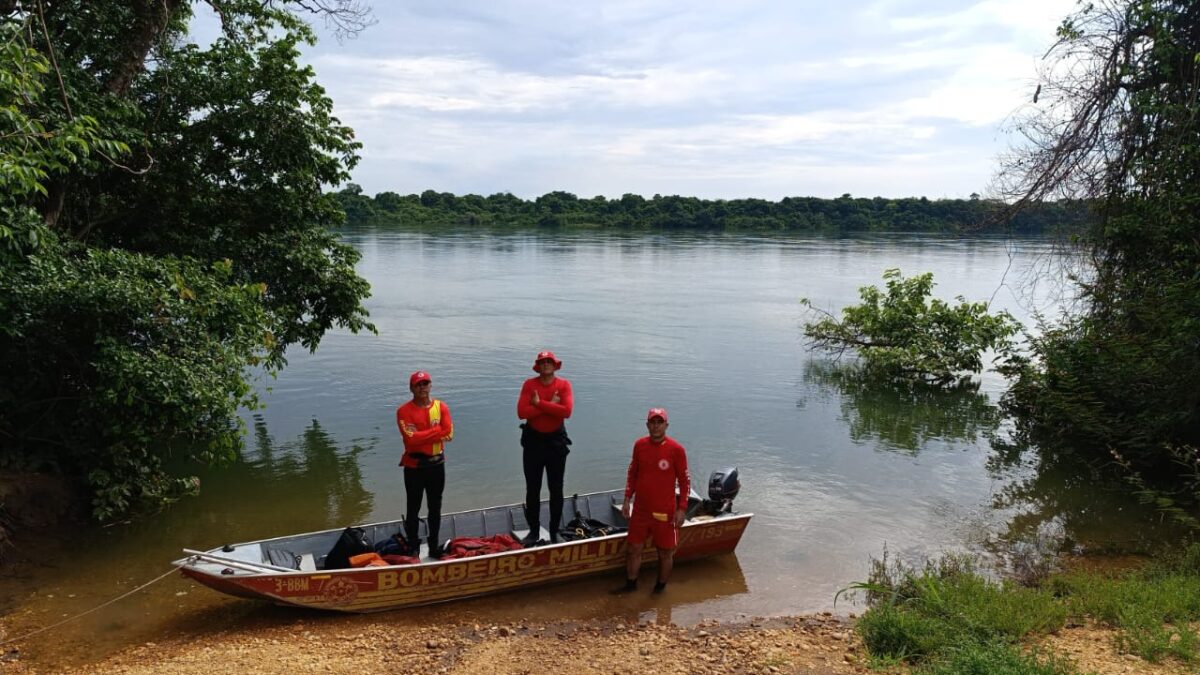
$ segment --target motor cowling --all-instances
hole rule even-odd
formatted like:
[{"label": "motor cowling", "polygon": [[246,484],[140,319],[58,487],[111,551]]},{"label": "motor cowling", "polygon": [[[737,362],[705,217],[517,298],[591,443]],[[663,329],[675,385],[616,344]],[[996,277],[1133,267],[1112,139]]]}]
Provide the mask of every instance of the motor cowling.
[{"label": "motor cowling", "polygon": [[708,498],[715,502],[732,502],[736,497],[740,489],[740,482],[738,476],[738,469],[734,467],[729,467],[712,472],[709,479],[708,488]]}]

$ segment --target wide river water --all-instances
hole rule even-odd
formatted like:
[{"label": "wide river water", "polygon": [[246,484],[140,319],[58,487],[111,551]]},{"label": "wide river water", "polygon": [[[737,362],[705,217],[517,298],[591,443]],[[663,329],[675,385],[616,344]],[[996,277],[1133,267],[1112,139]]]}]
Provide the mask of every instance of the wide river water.
[{"label": "wide river water", "polygon": [[[575,389],[576,407],[568,427],[574,443],[565,474],[567,495],[621,487],[633,440],[643,433],[646,408],[663,405],[671,415],[670,434],[685,445],[699,491],[711,470],[738,466],[743,487],[735,507],[756,514],[734,555],[679,566],[666,596],[617,600],[604,593],[617,576],[429,608],[394,611],[395,620],[415,623],[465,617],[481,621],[627,616],[677,622],[862,609],[834,597],[839,589],[866,577],[870,558],[885,551],[913,560],[947,551],[991,552],[1020,533],[1101,546],[1128,536],[1127,520],[1083,489],[1030,478],[1027,468],[1001,469],[990,463],[1001,377],[985,371],[972,386],[939,396],[872,386],[855,379],[850,361],[808,351],[801,329],[809,315],[800,298],[832,312],[857,301],[859,286],[880,283],[884,269],[934,273],[938,297],[988,301],[1028,323],[1034,309],[1053,310],[1048,294],[1027,282],[1056,267],[1048,240],[895,235],[834,238],[732,234],[454,233],[360,230],[345,236],[363,255],[358,271],[373,285],[368,305],[379,335],[331,332],[314,355],[296,350],[278,379],[259,378],[265,408],[245,415],[249,432],[242,458],[233,467],[202,472],[202,493],[147,519],[73,536],[68,550],[0,585],[12,636],[93,607],[168,570],[184,549],[400,517],[404,503],[394,408],[408,397],[407,375],[418,368],[432,372],[435,394],[451,406],[457,434],[448,451],[445,512],[518,502],[524,497],[514,402],[538,350],[554,349]],[[253,621],[323,620],[323,615],[278,609],[217,594],[174,575],[137,594],[60,628],[23,649],[36,658],[101,653],[175,633]],[[1060,517],[1074,502],[1091,511],[1088,518]],[[1063,522],[1086,523],[1065,534]]]}]

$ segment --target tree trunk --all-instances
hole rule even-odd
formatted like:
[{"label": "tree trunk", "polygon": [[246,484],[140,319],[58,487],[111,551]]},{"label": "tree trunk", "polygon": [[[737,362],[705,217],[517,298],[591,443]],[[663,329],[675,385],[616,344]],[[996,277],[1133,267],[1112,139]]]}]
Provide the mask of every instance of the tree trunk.
[{"label": "tree trunk", "polygon": [[[111,75],[103,85],[105,92],[118,98],[127,96],[134,80],[145,67],[145,60],[158,36],[164,31],[170,18],[179,8],[183,0],[133,0],[132,5],[134,15],[133,25],[123,38],[124,44],[121,60],[114,65]],[[52,179],[47,186],[48,195],[41,209],[41,214],[45,223],[52,228],[57,226],[63,212],[68,191],[69,175],[61,175]]]}]

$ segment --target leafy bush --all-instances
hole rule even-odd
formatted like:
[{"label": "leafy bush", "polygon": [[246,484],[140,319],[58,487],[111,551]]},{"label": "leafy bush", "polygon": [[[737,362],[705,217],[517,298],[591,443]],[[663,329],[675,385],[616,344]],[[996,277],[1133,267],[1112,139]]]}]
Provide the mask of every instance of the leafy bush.
[{"label": "leafy bush", "polygon": [[[330,231],[344,218],[335,197],[322,190],[347,178],[357,158],[353,132],[332,115],[332,102],[300,59],[300,45],[313,43],[314,33],[299,17],[278,4],[239,0],[219,3],[220,34],[205,48],[187,38],[195,3],[64,0],[31,7],[20,2],[0,14],[0,109],[6,125],[0,136],[0,373],[0,468],[40,469],[83,480],[93,491],[93,514],[107,521],[197,488],[195,479],[170,475],[162,466],[172,452],[207,463],[229,458],[240,443],[235,411],[254,402],[247,379],[249,367],[280,368],[291,345],[315,349],[328,329],[373,330],[362,302],[370,288],[354,269],[359,254]],[[292,9],[339,15],[338,26],[361,26],[361,8],[352,3],[291,4]]]},{"label": "leafy bush", "polygon": [[[870,367],[888,374],[911,379],[922,379],[938,384],[948,384],[965,372],[978,373],[982,368],[982,353],[987,350],[1007,351],[1010,346],[1010,338],[1018,329],[1018,323],[1006,312],[989,315],[986,302],[968,303],[960,295],[956,306],[930,296],[934,285],[931,272],[904,279],[898,269],[888,269],[884,274],[886,292],[872,285],[860,288],[862,304],[844,308],[840,319],[826,313],[825,318],[805,325],[804,331],[813,347],[841,354],[848,349],[859,353]],[[801,303],[811,308],[811,302],[804,298]]]},{"label": "leafy bush", "polygon": [[101,519],[111,519],[136,506],[160,502],[195,488],[193,480],[169,477],[162,468],[165,444],[173,440],[191,440],[189,455],[207,463],[229,458],[239,442],[238,428],[232,423],[239,405],[253,405],[254,398],[242,372],[269,353],[269,322],[260,300],[263,290],[259,284],[236,284],[231,263],[219,262],[207,266],[197,261],[64,245],[52,239],[23,266],[10,266],[0,281],[0,313],[9,318],[0,334],[0,362],[8,375],[0,385],[0,435],[28,440],[0,456],[2,467],[29,470],[54,470],[86,477],[94,492],[94,514]]}]

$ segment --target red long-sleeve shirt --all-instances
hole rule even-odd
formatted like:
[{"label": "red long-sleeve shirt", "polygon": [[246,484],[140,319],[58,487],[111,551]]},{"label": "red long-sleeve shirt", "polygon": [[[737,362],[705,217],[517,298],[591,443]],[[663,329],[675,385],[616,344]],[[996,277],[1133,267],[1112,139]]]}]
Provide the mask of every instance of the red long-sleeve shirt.
[{"label": "red long-sleeve shirt", "polygon": [[[437,455],[443,452],[444,440],[453,439],[453,426],[449,408],[444,402],[434,399],[428,407],[419,406],[410,400],[397,408],[396,415],[397,423],[402,436],[405,449],[401,459],[402,466],[410,468],[418,467],[418,462],[410,453],[421,453],[429,455]],[[438,414],[430,415],[436,405]]]},{"label": "red long-sleeve shirt", "polygon": [[[565,419],[570,418],[573,410],[573,394],[570,382],[564,378],[556,377],[548,384],[542,384],[540,377],[534,377],[524,381],[517,404],[517,414],[520,419],[526,420],[531,428],[542,433],[551,433],[562,427]],[[538,393],[540,399],[536,406],[532,401],[533,392]],[[556,392],[560,399],[558,403],[551,402]]]},{"label": "red long-sleeve shirt", "polygon": [[[634,513],[653,513],[664,514],[674,519],[675,509],[686,509],[691,486],[685,448],[671,437],[665,437],[661,443],[655,443],[647,436],[639,439],[634,443],[632,458],[628,469],[625,496],[626,500],[636,495],[634,502]],[[680,491],[676,497],[676,483]]]}]

